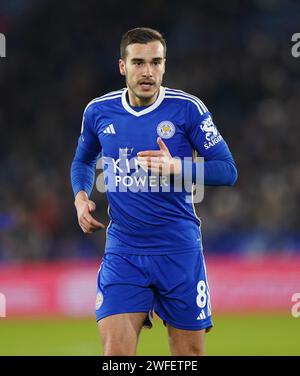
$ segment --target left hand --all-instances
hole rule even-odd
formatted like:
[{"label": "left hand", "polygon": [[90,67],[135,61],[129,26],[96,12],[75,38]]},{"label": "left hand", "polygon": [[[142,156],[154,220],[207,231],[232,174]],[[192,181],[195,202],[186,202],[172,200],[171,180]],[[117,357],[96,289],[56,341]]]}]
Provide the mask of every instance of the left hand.
[{"label": "left hand", "polygon": [[146,169],[151,171],[157,174],[164,175],[181,174],[182,167],[181,164],[181,160],[177,158],[173,158],[170,153],[168,148],[160,137],[156,138],[160,149],[158,150],[150,150],[139,152],[137,153],[138,157],[138,161],[142,168]]}]

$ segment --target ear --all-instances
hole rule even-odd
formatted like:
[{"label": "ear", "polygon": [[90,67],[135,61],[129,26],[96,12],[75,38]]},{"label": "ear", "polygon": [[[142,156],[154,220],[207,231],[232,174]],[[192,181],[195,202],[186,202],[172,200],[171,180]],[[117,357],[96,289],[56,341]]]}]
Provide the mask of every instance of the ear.
[{"label": "ear", "polygon": [[163,74],[165,74],[166,64],[166,58],[164,58],[164,65],[163,70]]},{"label": "ear", "polygon": [[119,60],[119,66],[120,74],[124,76],[126,75],[126,69],[124,60],[120,59]]}]

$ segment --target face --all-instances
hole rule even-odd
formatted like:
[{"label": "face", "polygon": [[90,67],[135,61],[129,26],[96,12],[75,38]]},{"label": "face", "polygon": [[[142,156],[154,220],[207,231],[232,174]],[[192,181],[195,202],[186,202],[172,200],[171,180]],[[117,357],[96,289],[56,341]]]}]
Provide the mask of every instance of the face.
[{"label": "face", "polygon": [[141,44],[137,43],[129,45],[126,47],[127,54],[125,59],[120,59],[119,62],[120,73],[125,76],[128,89],[130,103],[134,106],[148,105],[152,103],[156,100],[162,81],[165,70],[164,46],[158,41],[154,41],[146,44]]}]

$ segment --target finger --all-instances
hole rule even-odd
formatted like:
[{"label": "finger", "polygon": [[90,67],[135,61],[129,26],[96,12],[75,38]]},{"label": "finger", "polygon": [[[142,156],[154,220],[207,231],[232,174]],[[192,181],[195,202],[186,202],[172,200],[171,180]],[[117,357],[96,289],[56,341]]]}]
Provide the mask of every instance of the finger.
[{"label": "finger", "polygon": [[167,152],[169,155],[169,150],[161,138],[162,137],[158,137],[157,140],[157,142],[159,146],[161,151]]},{"label": "finger", "polygon": [[149,170],[152,172],[157,173],[163,173],[165,175],[170,175],[170,170],[169,166],[167,166],[160,164],[151,164],[151,166],[149,166]]},{"label": "finger", "polygon": [[157,156],[155,157],[138,157],[138,161],[141,162],[154,162],[161,163],[166,162],[166,160],[164,156]]},{"label": "finger", "polygon": [[148,160],[146,161],[148,168],[153,167],[158,167],[164,165],[164,163],[162,161],[158,160]]},{"label": "finger", "polygon": [[95,219],[89,214],[87,214],[89,213],[85,214],[84,218],[88,223],[91,226],[96,229],[105,228],[105,225],[104,225]]},{"label": "finger", "polygon": [[161,171],[160,167],[152,166],[148,169],[151,171],[151,174],[158,175],[162,172]]},{"label": "finger", "polygon": [[[80,225],[82,225],[85,229],[87,233],[91,233],[95,231],[100,230],[100,227],[93,225],[95,224],[90,223],[88,219],[86,217],[82,217],[80,221]],[[102,223],[101,225],[103,226]]]},{"label": "finger", "polygon": [[168,163],[153,162],[149,162],[148,169],[153,172],[168,176],[172,174],[174,169],[173,165]]},{"label": "finger", "polygon": [[91,212],[95,211],[96,207],[96,205],[93,201],[89,200],[88,203],[88,207],[90,212]]},{"label": "finger", "polygon": [[88,230],[81,226],[82,230],[85,234],[92,234],[92,231],[90,230]]},{"label": "finger", "polygon": [[157,167],[161,164],[157,163],[154,163],[150,161],[144,161],[146,162],[141,162],[140,165],[145,171],[147,171],[153,167]]},{"label": "finger", "polygon": [[137,153],[138,157],[149,157],[162,156],[163,154],[161,150],[149,150],[140,152]]},{"label": "finger", "polygon": [[79,225],[82,230],[85,234],[88,234],[92,232],[86,228],[86,226],[81,223],[79,223]]},{"label": "finger", "polygon": [[165,157],[161,157],[163,158],[152,158],[148,160],[147,159],[148,166],[153,166],[165,168],[167,169],[170,168],[171,163],[170,162],[169,158]]},{"label": "finger", "polygon": [[87,220],[83,217],[82,217],[79,222],[81,228],[82,228],[85,233],[89,233],[91,231],[90,226]]}]

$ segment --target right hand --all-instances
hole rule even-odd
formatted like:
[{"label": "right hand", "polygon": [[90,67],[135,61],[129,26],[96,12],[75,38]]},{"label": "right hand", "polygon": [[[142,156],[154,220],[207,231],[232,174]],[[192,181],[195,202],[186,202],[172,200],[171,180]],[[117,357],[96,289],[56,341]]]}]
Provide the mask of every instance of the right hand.
[{"label": "right hand", "polygon": [[75,205],[77,212],[79,226],[80,226],[84,233],[90,234],[101,229],[105,229],[105,225],[101,223],[94,219],[90,213],[96,209],[96,205],[93,201],[89,200],[88,196],[85,191],[80,191],[76,196],[75,201]]}]

